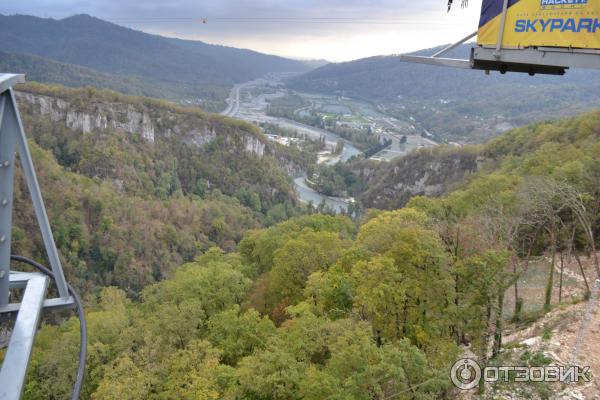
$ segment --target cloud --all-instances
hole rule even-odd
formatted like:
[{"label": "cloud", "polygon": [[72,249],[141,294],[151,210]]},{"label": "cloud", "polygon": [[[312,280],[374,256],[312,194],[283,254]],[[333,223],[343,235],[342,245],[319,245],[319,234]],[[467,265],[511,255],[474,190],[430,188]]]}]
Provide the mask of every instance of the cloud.
[{"label": "cloud", "polygon": [[[476,29],[481,0],[472,0],[468,10],[462,10],[458,7],[448,15],[445,10],[446,0],[325,0],[205,0],[201,1],[193,0],[23,0],[0,5],[0,13],[7,14],[20,13],[47,17],[60,18],[79,13],[85,13],[123,25],[148,32],[240,47],[252,48],[264,52],[306,58],[324,58],[337,61],[352,59],[375,55],[399,53],[442,44],[466,35]],[[201,22],[202,18],[208,19],[206,25]],[[199,20],[183,20],[195,17]]]}]

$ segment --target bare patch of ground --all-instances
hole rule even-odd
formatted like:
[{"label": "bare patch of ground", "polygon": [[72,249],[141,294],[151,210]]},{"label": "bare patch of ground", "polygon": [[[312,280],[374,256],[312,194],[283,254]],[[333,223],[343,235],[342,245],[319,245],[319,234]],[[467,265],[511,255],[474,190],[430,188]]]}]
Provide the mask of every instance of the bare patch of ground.
[{"label": "bare patch of ground", "polygon": [[[562,298],[559,298],[560,282],[560,255],[556,259],[554,286],[551,311],[544,314],[543,309],[547,279],[551,261],[551,257],[543,257],[532,262],[519,280],[519,297],[524,298],[524,314],[521,322],[507,322],[513,316],[515,300],[514,287],[507,291],[505,301],[505,316],[507,323],[504,332],[502,353],[495,362],[499,365],[510,366],[542,365],[565,366],[577,365],[590,367],[590,381],[570,384],[554,383],[502,383],[487,387],[485,395],[478,395],[476,391],[458,393],[456,398],[467,399],[541,399],[564,400],[568,399],[593,400],[600,400],[600,307],[600,301],[586,300],[587,289],[579,265],[574,257],[570,261],[564,257],[562,291]],[[596,273],[590,258],[582,256],[580,258],[586,278],[592,290],[595,283]],[[579,338],[578,357],[575,350]]]}]

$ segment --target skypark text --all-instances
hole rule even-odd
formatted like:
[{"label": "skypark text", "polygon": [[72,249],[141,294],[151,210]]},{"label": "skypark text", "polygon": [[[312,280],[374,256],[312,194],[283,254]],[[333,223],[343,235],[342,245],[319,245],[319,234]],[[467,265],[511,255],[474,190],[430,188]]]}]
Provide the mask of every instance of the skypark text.
[{"label": "skypark text", "polygon": [[578,33],[580,32],[595,33],[600,29],[600,22],[598,18],[582,18],[577,21],[573,18],[566,19],[554,18],[549,19],[537,19],[529,20],[521,19],[516,21],[515,26],[515,32],[520,33],[543,32],[541,33],[552,32],[571,32]]}]

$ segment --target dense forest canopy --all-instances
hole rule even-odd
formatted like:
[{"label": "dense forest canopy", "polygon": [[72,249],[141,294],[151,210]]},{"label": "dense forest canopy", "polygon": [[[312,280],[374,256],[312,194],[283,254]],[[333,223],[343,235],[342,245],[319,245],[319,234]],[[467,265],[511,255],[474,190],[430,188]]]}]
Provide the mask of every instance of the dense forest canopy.
[{"label": "dense forest canopy", "polygon": [[[33,135],[49,152],[32,143],[43,185],[59,188],[48,203],[61,251],[67,261],[69,278],[88,279],[106,287],[85,291],[91,339],[85,399],[387,399],[426,399],[455,397],[447,372],[467,344],[484,365],[502,355],[505,292],[515,284],[530,256],[556,251],[595,252],[600,206],[600,113],[596,112],[576,118],[521,128],[472,151],[486,158],[484,164],[441,198],[415,197],[401,210],[369,210],[358,222],[343,216],[289,214],[267,228],[264,224],[274,203],[254,211],[221,182],[223,190],[199,195],[187,192],[185,182],[173,193],[157,191],[150,166],[137,160],[135,171],[148,173],[150,192],[140,194],[138,186],[118,192],[110,182],[85,173],[85,136],[62,130],[52,138],[68,138],[65,144],[54,143],[40,131]],[[60,325],[46,324],[39,334],[25,394],[29,399],[62,399],[69,393],[77,347],[77,321],[72,319]],[[30,212],[18,216],[18,251],[31,254],[39,250],[28,239],[33,219]],[[548,270],[545,311],[551,310],[555,261]],[[508,313],[515,322],[526,320],[522,297]],[[219,145],[204,148],[211,163],[228,154]],[[141,144],[123,143],[151,160],[161,159]],[[108,150],[111,134],[103,133],[91,149]],[[164,268],[163,260],[170,260],[168,279],[158,272],[153,280],[146,276]],[[537,396],[550,390],[545,385],[524,388]],[[43,123],[30,114],[27,124]],[[130,155],[124,155],[122,165],[128,165]],[[68,148],[69,141],[78,143],[77,148]],[[539,363],[540,356],[526,362]],[[233,129],[228,120],[219,122]]]},{"label": "dense forest canopy", "polygon": [[[22,87],[18,95],[25,128],[33,140],[31,145],[58,247],[63,256],[67,273],[78,287],[87,289],[109,285],[119,286],[133,295],[147,285],[168,276],[178,266],[216,245],[228,251],[232,251],[248,229],[272,224],[303,212],[303,208],[297,203],[291,181],[282,166],[294,168],[305,163],[304,154],[268,142],[254,126],[156,100],[127,97],[115,93],[88,89],[75,90],[37,85]],[[17,209],[14,251],[42,259],[43,249],[25,184],[18,170],[15,200]],[[107,125],[85,132],[80,123],[89,119],[106,119]],[[127,127],[145,119],[146,127],[130,132]],[[142,137],[142,129],[153,131],[153,142]],[[45,114],[41,109],[51,104],[53,108]]]},{"label": "dense forest canopy", "polygon": [[220,85],[203,85],[191,86],[181,83],[169,83],[156,81],[146,78],[129,74],[121,75],[110,74],[79,65],[64,63],[51,59],[29,54],[23,54],[0,51],[0,69],[4,71],[19,71],[26,74],[28,80],[38,82],[61,85],[74,88],[91,87],[107,89],[130,95],[169,99],[179,101],[182,97],[189,100],[185,103],[197,104],[207,111],[217,112],[222,110],[225,106],[225,101],[230,91],[229,87]]}]

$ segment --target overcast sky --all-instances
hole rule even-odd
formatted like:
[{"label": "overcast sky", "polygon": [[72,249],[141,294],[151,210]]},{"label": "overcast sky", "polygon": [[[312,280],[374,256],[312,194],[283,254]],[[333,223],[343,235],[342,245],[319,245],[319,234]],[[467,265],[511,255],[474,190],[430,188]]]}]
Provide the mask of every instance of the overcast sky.
[{"label": "overcast sky", "polygon": [[15,1],[1,0],[0,14],[27,14],[45,17],[60,18],[76,14],[85,13],[139,30],[167,36],[200,40],[212,43],[253,49],[262,52],[297,58],[342,61],[376,55],[395,54],[434,46],[455,41],[476,30],[481,0],[470,0],[468,9],[461,9],[459,0],[450,14],[446,13],[446,0],[199,0],[23,0]]}]

